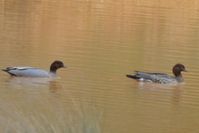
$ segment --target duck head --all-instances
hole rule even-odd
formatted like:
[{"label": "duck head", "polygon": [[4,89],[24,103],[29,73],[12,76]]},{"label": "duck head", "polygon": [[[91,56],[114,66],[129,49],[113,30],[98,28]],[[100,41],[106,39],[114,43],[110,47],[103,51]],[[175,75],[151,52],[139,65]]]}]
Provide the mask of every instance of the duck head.
[{"label": "duck head", "polygon": [[56,61],[53,62],[50,67],[50,72],[56,73],[57,69],[61,68],[65,68],[64,63],[61,61],[56,60]]},{"label": "duck head", "polygon": [[182,64],[177,64],[173,67],[173,71],[172,69],[174,75],[177,77],[181,76],[181,73],[182,71],[187,72],[184,65]]}]

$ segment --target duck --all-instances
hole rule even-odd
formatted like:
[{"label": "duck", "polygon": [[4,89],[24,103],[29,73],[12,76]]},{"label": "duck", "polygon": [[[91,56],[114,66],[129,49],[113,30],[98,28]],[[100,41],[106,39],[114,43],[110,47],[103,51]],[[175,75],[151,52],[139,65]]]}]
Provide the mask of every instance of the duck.
[{"label": "duck", "polygon": [[167,74],[163,73],[144,72],[140,71],[135,71],[135,73],[133,74],[128,74],[126,75],[129,79],[130,78],[134,79],[138,81],[158,83],[163,84],[167,84],[180,83],[184,81],[183,77],[181,72],[187,72],[187,70],[186,70],[184,65],[179,63],[175,65],[174,65],[172,69],[172,71],[174,75],[175,76],[171,76]]},{"label": "duck", "polygon": [[8,67],[4,69],[1,70],[5,72],[6,72],[12,76],[17,77],[37,77],[44,78],[51,77],[55,77],[56,75],[57,70],[61,68],[67,68],[65,67],[63,62],[58,60],[55,60],[50,66],[50,71],[48,71],[41,69],[33,67]]}]

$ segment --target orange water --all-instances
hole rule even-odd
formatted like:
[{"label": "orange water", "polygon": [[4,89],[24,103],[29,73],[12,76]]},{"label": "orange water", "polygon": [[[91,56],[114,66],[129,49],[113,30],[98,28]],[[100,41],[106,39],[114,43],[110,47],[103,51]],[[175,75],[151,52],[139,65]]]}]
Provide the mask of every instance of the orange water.
[{"label": "orange water", "polygon": [[[56,59],[62,60],[69,67],[66,69],[62,69],[58,71],[59,78],[53,81],[21,78],[11,78],[4,72],[0,72],[0,132],[37,133],[47,133],[51,132],[62,133],[193,133],[198,132],[199,102],[199,60],[199,2],[195,0],[187,0],[183,1],[175,0],[150,0],[146,1],[142,0],[67,0],[31,0],[27,1],[3,0],[0,3],[0,67],[3,68],[7,66],[33,66],[48,69],[51,62]],[[180,62],[184,64],[189,72],[183,74],[186,83],[175,86],[165,86],[150,84],[141,84],[125,77],[126,74],[133,73],[134,70],[152,71],[164,72],[172,75],[171,70],[173,65]]]}]

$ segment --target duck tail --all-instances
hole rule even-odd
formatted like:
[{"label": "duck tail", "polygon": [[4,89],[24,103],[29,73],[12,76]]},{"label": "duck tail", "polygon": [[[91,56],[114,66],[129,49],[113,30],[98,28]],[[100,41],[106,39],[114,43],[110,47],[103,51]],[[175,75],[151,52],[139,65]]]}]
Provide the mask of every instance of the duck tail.
[{"label": "duck tail", "polygon": [[0,69],[3,71],[8,72],[8,69]]},{"label": "duck tail", "polygon": [[126,77],[136,79],[140,79],[135,75],[133,75],[127,74]]}]

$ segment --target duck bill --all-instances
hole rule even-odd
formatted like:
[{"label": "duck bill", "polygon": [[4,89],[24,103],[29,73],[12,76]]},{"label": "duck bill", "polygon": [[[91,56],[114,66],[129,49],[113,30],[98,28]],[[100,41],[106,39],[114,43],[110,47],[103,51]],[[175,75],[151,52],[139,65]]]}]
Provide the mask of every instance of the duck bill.
[{"label": "duck bill", "polygon": [[185,72],[189,72],[187,70],[183,70]]}]

